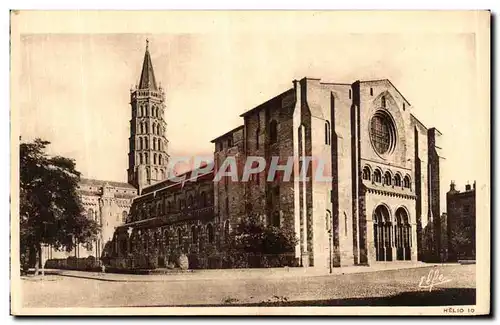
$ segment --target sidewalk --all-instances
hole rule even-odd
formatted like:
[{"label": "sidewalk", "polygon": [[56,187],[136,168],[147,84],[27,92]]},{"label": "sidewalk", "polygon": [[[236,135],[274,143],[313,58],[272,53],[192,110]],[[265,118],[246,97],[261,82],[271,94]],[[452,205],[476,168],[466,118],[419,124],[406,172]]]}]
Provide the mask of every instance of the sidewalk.
[{"label": "sidewalk", "polygon": [[448,265],[446,264],[430,263],[416,262],[418,263],[406,262],[388,262],[386,263],[378,263],[372,266],[350,266],[337,268],[333,268],[330,274],[328,269],[303,268],[299,267],[295,268],[273,268],[251,269],[214,269],[192,270],[186,271],[182,273],[162,274],[149,274],[145,275],[90,272],[71,270],[46,269],[44,274],[48,274],[79,278],[113,282],[135,282],[192,281],[230,279],[268,278],[308,277],[335,275],[358,273],[365,273],[383,271],[439,266]]}]

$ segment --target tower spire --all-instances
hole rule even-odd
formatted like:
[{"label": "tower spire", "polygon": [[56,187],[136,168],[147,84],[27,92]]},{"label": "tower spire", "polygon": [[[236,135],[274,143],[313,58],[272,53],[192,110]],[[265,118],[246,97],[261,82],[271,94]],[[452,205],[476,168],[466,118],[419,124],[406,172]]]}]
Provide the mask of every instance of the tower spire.
[{"label": "tower spire", "polygon": [[143,90],[146,89],[157,91],[157,86],[155,78],[154,73],[152,62],[149,51],[149,39],[146,39],[146,47],[142,70],[139,85],[139,89]]}]

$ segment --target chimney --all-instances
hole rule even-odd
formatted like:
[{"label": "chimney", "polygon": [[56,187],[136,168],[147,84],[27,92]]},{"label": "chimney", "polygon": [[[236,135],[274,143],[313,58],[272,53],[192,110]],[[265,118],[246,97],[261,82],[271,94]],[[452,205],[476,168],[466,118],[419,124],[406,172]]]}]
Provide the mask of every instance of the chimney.
[{"label": "chimney", "polygon": [[450,184],[450,192],[452,192],[456,191],[455,186],[455,182],[452,180]]}]

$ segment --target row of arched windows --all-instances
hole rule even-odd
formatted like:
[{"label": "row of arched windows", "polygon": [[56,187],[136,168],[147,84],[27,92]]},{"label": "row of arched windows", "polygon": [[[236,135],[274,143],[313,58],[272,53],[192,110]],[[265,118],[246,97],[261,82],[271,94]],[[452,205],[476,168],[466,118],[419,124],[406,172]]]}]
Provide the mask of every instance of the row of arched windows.
[{"label": "row of arched windows", "polygon": [[[162,128],[160,123],[153,122],[151,132],[154,134],[159,135],[163,135],[163,128]],[[141,123],[140,121],[139,128],[140,134],[148,134],[149,132],[149,123],[146,121],[142,121]]]},{"label": "row of arched windows", "polygon": [[[187,198],[171,199],[163,199],[159,200],[155,203],[151,203],[146,206],[145,204],[140,208],[139,212],[140,216],[142,213],[147,218],[149,218],[174,212],[182,211],[186,209],[193,209],[202,208],[210,206],[209,198],[206,192],[202,191],[197,195],[188,194]],[[141,215],[140,219],[143,219]]]},{"label": "row of arched windows", "polygon": [[391,186],[407,188],[411,188],[411,180],[409,175],[405,175],[403,178],[398,172],[394,176],[387,170],[382,176],[382,171],[377,168],[372,174],[370,167],[365,166],[362,172],[362,176],[363,180],[370,180],[374,183],[382,183],[387,186]]},{"label": "row of arched windows", "polygon": [[[181,247],[185,243],[185,231],[183,227],[172,228],[168,227],[160,231],[156,231],[151,234],[150,232],[146,231],[141,234],[140,230],[132,235],[131,240],[132,247],[143,247],[146,251],[151,246],[155,248],[165,249],[172,244],[176,244]],[[190,244],[199,244],[201,250],[201,244],[206,243],[212,244],[215,243],[215,231],[214,227],[210,222],[206,226],[198,225],[192,225],[190,228]],[[228,219],[226,220],[223,226],[223,239],[227,242],[229,238],[230,227]],[[123,245],[123,252],[126,252],[126,245]]]},{"label": "row of arched windows", "polygon": [[164,164],[164,160],[162,154],[158,154],[154,153],[155,154],[151,155],[152,159],[152,161],[149,160],[150,157],[148,153],[138,153],[138,160],[139,164],[145,164],[162,165]]},{"label": "row of arched windows", "polygon": [[158,106],[154,105],[150,108],[148,105],[141,105],[138,110],[138,116],[140,117],[147,116],[151,116],[159,118],[161,114],[160,108]]},{"label": "row of arched windows", "polygon": [[[137,140],[137,148],[138,150],[142,150],[144,149],[148,150],[150,146],[149,143],[148,137],[138,137]],[[162,142],[160,138],[153,137],[153,139],[152,150],[156,150],[160,151],[164,150],[164,147]]]}]

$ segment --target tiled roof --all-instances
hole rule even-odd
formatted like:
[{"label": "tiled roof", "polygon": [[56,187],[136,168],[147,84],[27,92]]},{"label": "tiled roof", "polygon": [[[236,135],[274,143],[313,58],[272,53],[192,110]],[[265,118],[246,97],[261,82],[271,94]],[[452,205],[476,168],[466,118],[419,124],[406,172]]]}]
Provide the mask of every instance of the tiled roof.
[{"label": "tiled roof", "polygon": [[107,184],[110,186],[116,187],[123,188],[135,189],[135,187],[129,183],[112,181],[101,180],[93,179],[81,178],[80,180],[80,184],[84,185],[95,186],[104,186]]}]

